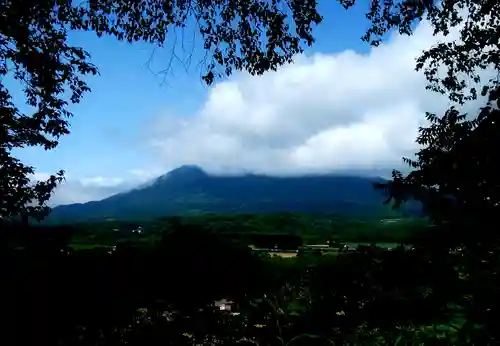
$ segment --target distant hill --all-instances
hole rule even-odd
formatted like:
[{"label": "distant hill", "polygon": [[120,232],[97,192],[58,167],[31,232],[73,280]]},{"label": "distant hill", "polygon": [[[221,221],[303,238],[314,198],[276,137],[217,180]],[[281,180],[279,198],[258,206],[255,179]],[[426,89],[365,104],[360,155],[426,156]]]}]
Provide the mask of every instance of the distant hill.
[{"label": "distant hill", "polygon": [[295,212],[332,213],[361,216],[390,215],[390,207],[382,205],[384,198],[380,192],[374,190],[372,184],[376,182],[383,182],[385,179],[342,175],[312,175],[293,177],[275,177],[251,174],[235,176],[226,176],[210,175],[197,166],[183,166],[131,191],[120,193],[99,201],[59,206],[53,209],[48,221],[83,221],[109,219],[144,219],[172,215],[185,215],[203,213],[221,213],[242,212],[246,213],[263,212]]}]

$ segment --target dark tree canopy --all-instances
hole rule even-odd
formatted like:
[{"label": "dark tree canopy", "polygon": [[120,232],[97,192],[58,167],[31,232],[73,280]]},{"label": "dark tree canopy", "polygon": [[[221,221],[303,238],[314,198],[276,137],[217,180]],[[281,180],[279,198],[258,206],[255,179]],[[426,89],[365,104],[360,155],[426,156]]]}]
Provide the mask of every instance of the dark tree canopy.
[{"label": "dark tree canopy", "polygon": [[[0,161],[0,217],[12,216],[21,214],[43,218],[49,210],[46,205],[53,189],[63,178],[63,170],[45,181],[31,184],[30,178],[35,169],[19,161],[12,153],[13,149],[39,145],[47,150],[57,147],[59,136],[69,133],[68,120],[72,115],[69,105],[80,102],[84,93],[90,90],[85,81],[85,76],[99,73],[84,48],[71,46],[67,40],[70,30],[94,31],[98,36],[109,35],[128,42],[145,41],[161,47],[172,29],[187,27],[187,21],[194,18],[210,63],[202,79],[209,85],[218,77],[231,74],[234,69],[247,71],[253,74],[260,74],[290,61],[294,55],[313,42],[312,27],[321,21],[314,1],[266,1],[262,0],[192,1],[181,0],[171,1],[152,0],[140,1],[116,1],[102,0],[77,2],[64,0],[7,0],[0,5]],[[6,82],[8,78],[12,78],[21,84],[30,111],[22,111],[19,105],[14,103]]]}]

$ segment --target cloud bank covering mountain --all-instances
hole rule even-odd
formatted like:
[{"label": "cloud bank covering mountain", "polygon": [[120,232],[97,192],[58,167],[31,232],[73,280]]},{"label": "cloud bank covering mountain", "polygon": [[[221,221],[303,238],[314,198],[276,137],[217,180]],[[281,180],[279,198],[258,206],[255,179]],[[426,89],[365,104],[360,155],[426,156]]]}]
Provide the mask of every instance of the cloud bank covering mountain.
[{"label": "cloud bank covering mountain", "polygon": [[423,73],[414,71],[416,58],[422,51],[441,39],[432,35],[432,29],[423,21],[416,29],[413,37],[394,35],[386,43],[363,54],[353,51],[297,57],[294,63],[257,77],[239,73],[209,89],[205,100],[193,114],[181,115],[170,113],[149,116],[141,130],[144,149],[157,159],[154,165],[129,172],[117,177],[96,177],[86,178],[68,175],[66,183],[59,187],[52,201],[55,205],[99,199],[141,184],[174,168],[187,164],[195,164],[212,173],[229,173],[248,172],[273,175],[292,175],[353,170],[357,171],[386,172],[393,168],[402,168],[402,156],[411,156],[417,148],[415,142],[418,126],[424,124],[424,113],[429,110],[441,115],[449,105],[445,97],[426,91]]}]

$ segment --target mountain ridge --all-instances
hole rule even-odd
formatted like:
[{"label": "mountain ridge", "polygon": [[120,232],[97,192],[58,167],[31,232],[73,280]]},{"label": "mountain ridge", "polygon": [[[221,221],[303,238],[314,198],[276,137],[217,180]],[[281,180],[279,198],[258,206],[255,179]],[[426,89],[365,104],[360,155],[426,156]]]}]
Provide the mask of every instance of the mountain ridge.
[{"label": "mountain ridge", "polygon": [[359,215],[374,215],[389,208],[382,205],[385,198],[381,193],[373,190],[373,183],[388,181],[379,177],[363,177],[329,173],[281,177],[253,174],[232,175],[210,174],[194,164],[179,167],[156,178],[149,184],[96,201],[58,206],[53,209],[49,220],[82,221],[108,219],[152,218],[170,215],[181,215],[202,213],[253,212],[328,212]]}]

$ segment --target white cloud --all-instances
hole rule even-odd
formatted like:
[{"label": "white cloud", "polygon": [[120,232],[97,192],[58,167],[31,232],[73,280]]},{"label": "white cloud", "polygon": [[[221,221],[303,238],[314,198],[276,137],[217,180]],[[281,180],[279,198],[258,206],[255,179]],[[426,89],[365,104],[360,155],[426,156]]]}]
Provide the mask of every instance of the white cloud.
[{"label": "white cloud", "polygon": [[[110,196],[114,194],[134,188],[159,174],[158,172],[141,170],[132,170],[124,177],[108,177],[98,176],[81,178],[66,174],[65,179],[54,191],[49,203],[50,206],[54,206],[75,203],[82,203],[93,200],[99,200]],[[33,181],[42,180],[47,180],[51,174],[41,172],[37,172],[33,177]]]},{"label": "white cloud", "polygon": [[161,169],[150,169],[149,170],[143,169],[134,169],[129,172],[132,176],[134,180],[142,181],[142,182],[150,180],[159,176],[165,173],[165,171]]},{"label": "white cloud", "polygon": [[113,185],[108,182],[108,184],[104,185],[98,182],[96,183],[92,183],[86,179],[81,180],[68,177],[65,181],[60,184],[56,189],[53,196],[50,201],[50,206],[55,206],[64,204],[81,203],[93,200],[99,200],[125,190],[132,187],[130,182],[121,182]]},{"label": "white cloud", "polygon": [[449,104],[447,98],[425,90],[426,81],[422,72],[415,72],[415,59],[424,50],[436,43],[439,38],[432,35],[432,29],[424,23],[419,25],[412,37],[395,35],[385,44],[373,49],[365,55],[350,51],[329,55],[298,56],[294,63],[259,77],[254,77],[241,73],[212,87],[205,102],[195,114],[183,117],[167,114],[151,123],[146,130],[148,144],[155,148],[158,157],[168,168],[186,164],[197,164],[211,172],[234,171],[247,171],[272,174],[289,174],[350,169],[377,169],[401,167],[403,156],[411,155],[417,148],[415,142],[418,126],[423,124],[425,111],[431,111],[442,114]]},{"label": "white cloud", "polygon": [[80,182],[84,187],[89,187],[93,186],[100,187],[111,187],[119,185],[124,183],[125,182],[123,178],[112,177],[94,176],[96,177],[85,178],[81,179]]}]

